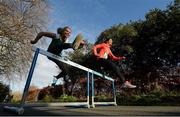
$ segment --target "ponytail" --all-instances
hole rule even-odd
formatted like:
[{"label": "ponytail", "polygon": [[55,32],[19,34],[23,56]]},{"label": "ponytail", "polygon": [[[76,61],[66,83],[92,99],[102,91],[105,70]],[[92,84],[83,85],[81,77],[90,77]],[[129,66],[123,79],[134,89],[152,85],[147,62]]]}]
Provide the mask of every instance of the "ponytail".
[{"label": "ponytail", "polygon": [[64,30],[68,28],[69,29],[71,30],[71,28],[67,26],[66,26],[63,28],[59,27],[57,30],[57,33],[61,35]]}]

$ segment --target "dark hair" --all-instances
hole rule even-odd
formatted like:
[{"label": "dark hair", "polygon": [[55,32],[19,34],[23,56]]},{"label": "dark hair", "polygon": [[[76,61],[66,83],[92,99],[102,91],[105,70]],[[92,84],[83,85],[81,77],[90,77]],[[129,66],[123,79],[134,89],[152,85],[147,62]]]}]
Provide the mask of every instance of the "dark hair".
[{"label": "dark hair", "polygon": [[112,38],[108,38],[106,39],[105,39],[104,43],[106,43]]},{"label": "dark hair", "polygon": [[63,30],[64,29],[60,27],[60,28],[57,29],[57,33],[60,34],[61,34]]},{"label": "dark hair", "polygon": [[59,27],[57,30],[58,35],[59,34],[63,34],[61,33],[66,29],[70,29],[71,31],[71,28],[67,26],[66,26],[63,28]]}]

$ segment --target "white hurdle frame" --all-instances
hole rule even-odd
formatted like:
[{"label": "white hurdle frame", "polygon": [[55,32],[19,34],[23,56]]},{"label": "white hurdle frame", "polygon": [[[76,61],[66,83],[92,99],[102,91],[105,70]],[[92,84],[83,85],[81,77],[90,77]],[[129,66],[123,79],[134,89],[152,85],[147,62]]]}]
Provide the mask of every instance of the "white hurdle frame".
[{"label": "white hurdle frame", "polygon": [[[42,107],[42,104],[38,103],[34,104],[25,104],[25,102],[28,92],[32,77],[35,67],[37,60],[39,54],[53,58],[69,65],[80,69],[87,72],[87,101],[85,102],[79,102],[61,103],[53,103],[43,104],[43,105],[48,106],[79,106],[83,105],[89,107],[87,108],[94,107],[99,104],[102,105],[117,105],[116,100],[115,88],[114,83],[114,79],[111,78],[93,70],[76,63],[69,60],[61,57],[57,55],[53,54],[42,49],[38,48],[34,46],[33,45],[32,50],[35,51],[35,52],[31,66],[28,76],[23,93],[23,95],[19,107],[16,107],[4,106],[4,108],[2,109],[14,112],[18,114],[18,115],[22,115],[24,112],[24,108],[22,108],[26,105],[32,106],[37,105],[35,106],[41,105]],[[96,75],[110,81],[112,81],[112,86],[113,92],[114,102],[94,102],[94,75]],[[90,72],[91,74],[91,82],[92,96],[91,100],[92,102],[90,106]]]}]

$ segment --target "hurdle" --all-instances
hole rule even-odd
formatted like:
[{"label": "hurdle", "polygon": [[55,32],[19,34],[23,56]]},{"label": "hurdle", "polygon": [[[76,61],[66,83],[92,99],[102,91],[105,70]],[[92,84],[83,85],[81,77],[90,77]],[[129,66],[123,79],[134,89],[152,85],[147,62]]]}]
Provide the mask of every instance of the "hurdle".
[{"label": "hurdle", "polygon": [[[76,63],[65,58],[63,58],[59,56],[46,51],[42,49],[38,48],[34,46],[33,45],[32,50],[36,52],[35,53],[33,57],[32,63],[31,65],[27,79],[23,93],[23,95],[21,99],[20,105],[16,107],[14,106],[5,106],[4,105],[3,110],[8,111],[14,112],[19,115],[22,115],[24,112],[24,106],[26,105],[33,106],[33,104],[25,104],[26,98],[28,94],[29,87],[31,82],[33,73],[36,65],[37,59],[39,54],[53,58],[71,66],[72,66],[87,72],[87,101],[85,102],[80,102],[62,103],[53,103],[47,104],[45,105],[52,106],[86,106],[87,108],[94,107],[99,104],[110,104],[117,105],[116,100],[115,90],[114,83],[114,79],[111,78],[93,70]],[[113,87],[113,92],[114,102],[94,102],[94,75],[96,75],[105,79],[108,80],[112,81]],[[92,94],[91,100],[92,102],[90,106],[90,76],[91,74],[91,78],[92,86],[91,84]],[[37,104],[35,105],[39,105],[41,104]]]},{"label": "hurdle", "polygon": [[113,98],[114,101],[110,102],[95,102],[94,97],[95,97],[94,88],[94,74],[99,75],[97,76],[103,77],[102,74],[99,73],[95,71],[92,71],[91,84],[92,89],[93,89],[91,94],[92,94],[91,100],[92,98],[92,103],[91,107],[93,108],[97,105],[113,105],[117,106],[116,98],[116,94],[115,91],[116,93],[115,88],[114,79],[108,78],[104,78],[107,80],[111,81],[112,82],[112,86]]}]

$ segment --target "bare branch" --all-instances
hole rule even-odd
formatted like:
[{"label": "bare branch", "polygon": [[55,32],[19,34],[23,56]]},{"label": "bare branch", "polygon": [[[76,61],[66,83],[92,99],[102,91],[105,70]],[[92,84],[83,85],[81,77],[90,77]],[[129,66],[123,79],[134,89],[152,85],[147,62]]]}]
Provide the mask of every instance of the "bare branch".
[{"label": "bare branch", "polygon": [[36,34],[38,32],[46,28],[48,21],[49,4],[47,0],[0,0],[0,53],[0,78],[1,76],[4,78],[8,80],[16,80],[16,81],[21,78],[17,78],[14,76],[20,76],[25,73],[27,72],[31,58],[32,53],[31,50],[31,46],[29,42]]}]

